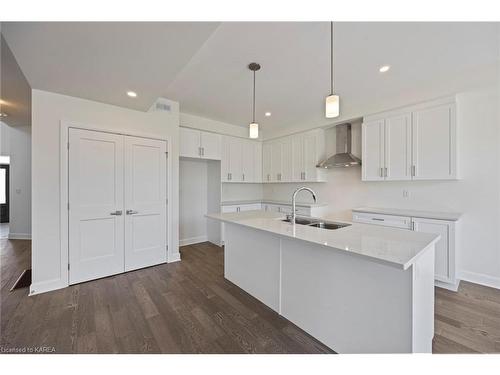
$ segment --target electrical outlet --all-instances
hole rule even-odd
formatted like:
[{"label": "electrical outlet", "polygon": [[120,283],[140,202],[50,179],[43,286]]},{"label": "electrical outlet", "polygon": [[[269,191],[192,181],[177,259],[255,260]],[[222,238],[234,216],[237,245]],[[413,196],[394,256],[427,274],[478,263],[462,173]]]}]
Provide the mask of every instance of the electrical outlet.
[{"label": "electrical outlet", "polygon": [[409,198],[410,194],[409,190],[405,189],[403,189],[403,197],[405,198]]}]

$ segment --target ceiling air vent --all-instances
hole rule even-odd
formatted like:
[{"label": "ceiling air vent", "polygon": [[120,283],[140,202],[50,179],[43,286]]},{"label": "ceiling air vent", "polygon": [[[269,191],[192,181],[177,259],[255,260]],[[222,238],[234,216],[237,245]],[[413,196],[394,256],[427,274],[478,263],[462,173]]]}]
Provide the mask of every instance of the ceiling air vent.
[{"label": "ceiling air vent", "polygon": [[155,106],[155,109],[158,111],[164,111],[169,112],[171,111],[171,107],[170,104],[165,103],[161,102],[157,102]]}]

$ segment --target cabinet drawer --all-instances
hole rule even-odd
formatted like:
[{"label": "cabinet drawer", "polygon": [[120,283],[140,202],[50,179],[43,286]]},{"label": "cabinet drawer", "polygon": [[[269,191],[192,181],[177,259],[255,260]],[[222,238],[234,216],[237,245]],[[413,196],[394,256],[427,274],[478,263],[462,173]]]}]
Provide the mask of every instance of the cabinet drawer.
[{"label": "cabinet drawer", "polygon": [[240,205],[240,211],[244,211],[261,210],[262,208],[262,207],[260,203],[253,203],[255,204],[250,204]]},{"label": "cabinet drawer", "polygon": [[365,213],[357,212],[353,212],[353,222],[371,224],[392,227],[407,229],[411,229],[411,218],[403,216],[396,216],[379,214]]}]

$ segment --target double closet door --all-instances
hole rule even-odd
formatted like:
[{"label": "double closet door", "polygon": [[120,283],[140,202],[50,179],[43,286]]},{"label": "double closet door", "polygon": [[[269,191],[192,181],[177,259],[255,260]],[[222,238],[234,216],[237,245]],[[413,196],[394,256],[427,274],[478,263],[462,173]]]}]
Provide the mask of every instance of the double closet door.
[{"label": "double closet door", "polygon": [[77,129],[69,129],[69,162],[68,166],[69,188],[69,283],[73,284],[136,269],[166,262],[167,258],[167,242],[166,141]]}]

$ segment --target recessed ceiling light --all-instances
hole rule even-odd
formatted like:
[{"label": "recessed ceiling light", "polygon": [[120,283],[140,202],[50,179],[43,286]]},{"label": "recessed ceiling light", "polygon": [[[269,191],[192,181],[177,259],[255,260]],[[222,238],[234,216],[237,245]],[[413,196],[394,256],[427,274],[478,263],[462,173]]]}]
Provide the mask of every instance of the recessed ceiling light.
[{"label": "recessed ceiling light", "polygon": [[384,73],[390,70],[391,66],[390,68],[390,65],[384,65],[379,68],[379,72]]},{"label": "recessed ceiling light", "polygon": [[265,112],[265,116],[268,117],[272,116],[271,115],[271,112]]},{"label": "recessed ceiling light", "polygon": [[133,97],[133,98],[137,97],[137,93],[133,91],[128,91],[127,94],[129,97]]}]

